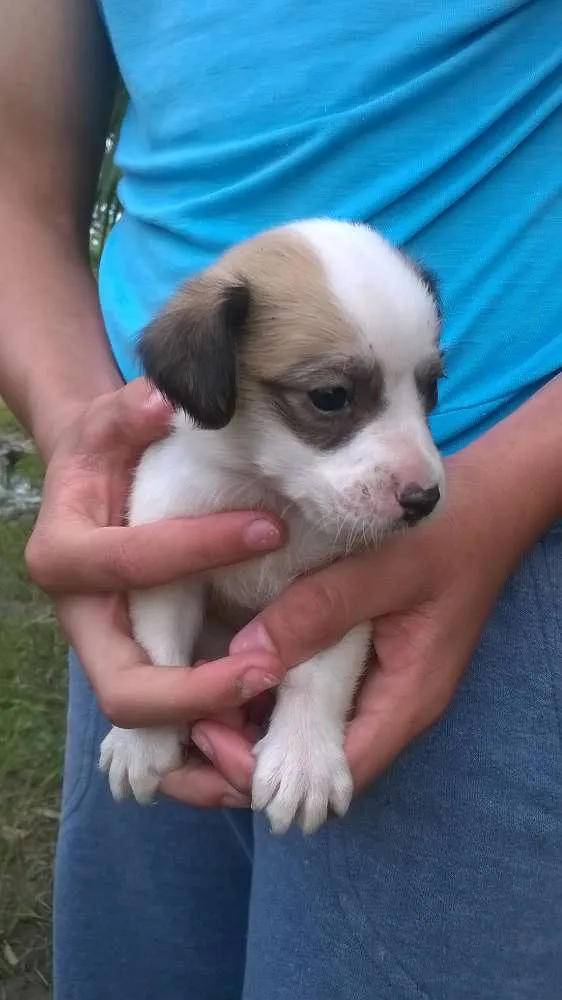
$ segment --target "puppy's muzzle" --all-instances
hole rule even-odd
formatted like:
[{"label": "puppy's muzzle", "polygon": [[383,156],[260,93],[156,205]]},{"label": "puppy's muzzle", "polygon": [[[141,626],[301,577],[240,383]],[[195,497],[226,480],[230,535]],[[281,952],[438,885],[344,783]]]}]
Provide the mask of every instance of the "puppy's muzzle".
[{"label": "puppy's muzzle", "polygon": [[398,497],[398,500],[404,512],[403,519],[408,525],[414,525],[431,514],[437,505],[440,499],[440,491],[439,486],[435,484],[427,488],[422,487],[416,483],[409,483]]}]

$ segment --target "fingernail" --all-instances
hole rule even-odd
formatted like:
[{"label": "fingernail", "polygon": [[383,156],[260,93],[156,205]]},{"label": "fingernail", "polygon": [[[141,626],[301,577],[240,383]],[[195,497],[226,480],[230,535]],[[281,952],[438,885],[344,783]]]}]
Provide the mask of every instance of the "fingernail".
[{"label": "fingernail", "polygon": [[244,540],[249,548],[256,551],[272,550],[278,548],[281,544],[282,539],[279,527],[273,522],[266,519],[258,519],[251,522],[245,529],[243,533]]},{"label": "fingernail", "polygon": [[258,621],[252,622],[238,633],[233,640],[230,646],[230,653],[233,654],[258,650],[272,653],[276,653],[275,648],[264,626]]},{"label": "fingernail", "polygon": [[169,409],[171,405],[170,403],[158,389],[153,389],[147,399],[145,404],[148,409],[158,409],[164,407]]},{"label": "fingernail", "polygon": [[249,796],[235,791],[226,794],[223,799],[223,806],[226,808],[250,808],[250,800]]},{"label": "fingernail", "polygon": [[250,668],[242,677],[237,680],[236,685],[244,699],[249,699],[279,685],[281,679],[274,675],[265,673],[257,668]]},{"label": "fingernail", "polygon": [[191,738],[193,742],[205,757],[212,761],[214,757],[214,752],[211,744],[205,732],[197,728],[192,731]]}]

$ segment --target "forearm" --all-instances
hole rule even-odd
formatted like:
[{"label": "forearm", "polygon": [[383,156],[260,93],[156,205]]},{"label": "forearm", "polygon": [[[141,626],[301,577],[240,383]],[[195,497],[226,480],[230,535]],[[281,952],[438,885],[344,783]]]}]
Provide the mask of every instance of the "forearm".
[{"label": "forearm", "polygon": [[48,459],[55,440],[73,415],[95,396],[118,386],[122,383],[109,349],[100,313],[96,283],[91,273],[86,256],[63,230],[56,232],[46,224],[27,215],[25,209],[13,209],[1,211],[4,252],[1,259],[2,291],[0,298],[0,393],[34,437],[44,458]]},{"label": "forearm", "polygon": [[0,36],[0,119],[4,131],[0,165],[0,392],[33,434],[44,457],[48,459],[57,436],[75,412],[93,397],[120,384],[103,331],[95,284],[88,263],[88,227],[115,85],[115,68],[97,5],[93,0],[54,0],[34,7],[32,17],[26,5],[0,0],[0,14],[4,31]]},{"label": "forearm", "polygon": [[500,551],[504,556],[508,573],[519,559],[562,515],[562,377],[553,380],[515,412],[474,443],[448,460],[452,488],[451,509],[454,517],[457,505],[465,510],[469,504],[474,509],[470,522],[484,521],[494,526],[495,554],[488,550],[481,555],[491,558]]}]

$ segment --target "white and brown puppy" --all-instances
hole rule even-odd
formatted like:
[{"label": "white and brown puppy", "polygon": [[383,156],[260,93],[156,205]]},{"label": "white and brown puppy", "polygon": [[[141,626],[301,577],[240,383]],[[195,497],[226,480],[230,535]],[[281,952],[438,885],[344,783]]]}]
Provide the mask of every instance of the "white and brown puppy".
[{"label": "white and brown puppy", "polygon": [[[422,270],[367,226],[314,219],[267,232],[230,250],[216,265],[187,283],[142,335],[140,352],[148,375],[178,409],[171,437],[149,448],[138,468],[130,502],[130,522],[136,524],[165,518],[232,509],[261,508],[279,512],[289,527],[285,549],[247,563],[130,596],[133,632],[155,664],[184,665],[205,654],[205,634],[213,630],[209,609],[220,605],[242,623],[274,599],[294,578],[427,516],[437,507],[443,487],[443,467],[427,427],[427,416],[436,403],[441,361],[439,346],[439,310],[432,282]],[[267,734],[257,746],[252,806],[266,810],[273,830],[282,833],[296,819],[306,833],[316,830],[331,809],[344,815],[352,796],[352,780],[343,747],[345,723],[369,652],[371,629],[367,622],[353,629],[342,641],[289,672],[281,686]],[[101,764],[116,798],[132,793],[140,802],[152,799],[161,777],[181,764],[184,735],[173,728],[126,730],[114,728],[102,744]]]}]

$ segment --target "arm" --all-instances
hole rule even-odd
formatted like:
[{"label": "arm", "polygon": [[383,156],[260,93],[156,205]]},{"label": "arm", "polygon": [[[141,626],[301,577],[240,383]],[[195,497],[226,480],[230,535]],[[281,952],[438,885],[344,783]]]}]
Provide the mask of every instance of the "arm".
[{"label": "arm", "polygon": [[[41,510],[25,555],[33,580],[55,595],[57,615],[107,714],[124,725],[152,725],[191,718],[241,706],[252,683],[267,689],[282,670],[274,656],[235,657],[189,672],[180,667],[153,669],[144,651],[131,639],[125,590],[157,585],[213,565],[229,564],[281,544],[279,525],[244,512],[130,528],[122,526],[132,470],[146,446],[169,431],[170,411],[161,399],[149,397],[143,379],[123,388],[106,339],[88,256],[89,223],[116,73],[94,0],[37,0],[33,4],[0,0],[0,120],[3,126],[0,159],[0,393],[35,438],[47,466]],[[247,800],[232,789],[239,771],[240,744],[220,769],[235,776],[230,782],[210,765],[190,768],[188,798],[199,805],[242,804]]]},{"label": "arm", "polygon": [[0,117],[3,133],[0,162],[0,273],[3,279],[0,300],[0,392],[34,437],[46,461],[59,434],[91,399],[122,384],[112,359],[103,328],[95,283],[89,267],[88,244],[90,218],[116,79],[115,68],[94,0],[54,0],[50,3],[20,4],[0,0],[0,16],[3,27],[0,40]]}]

